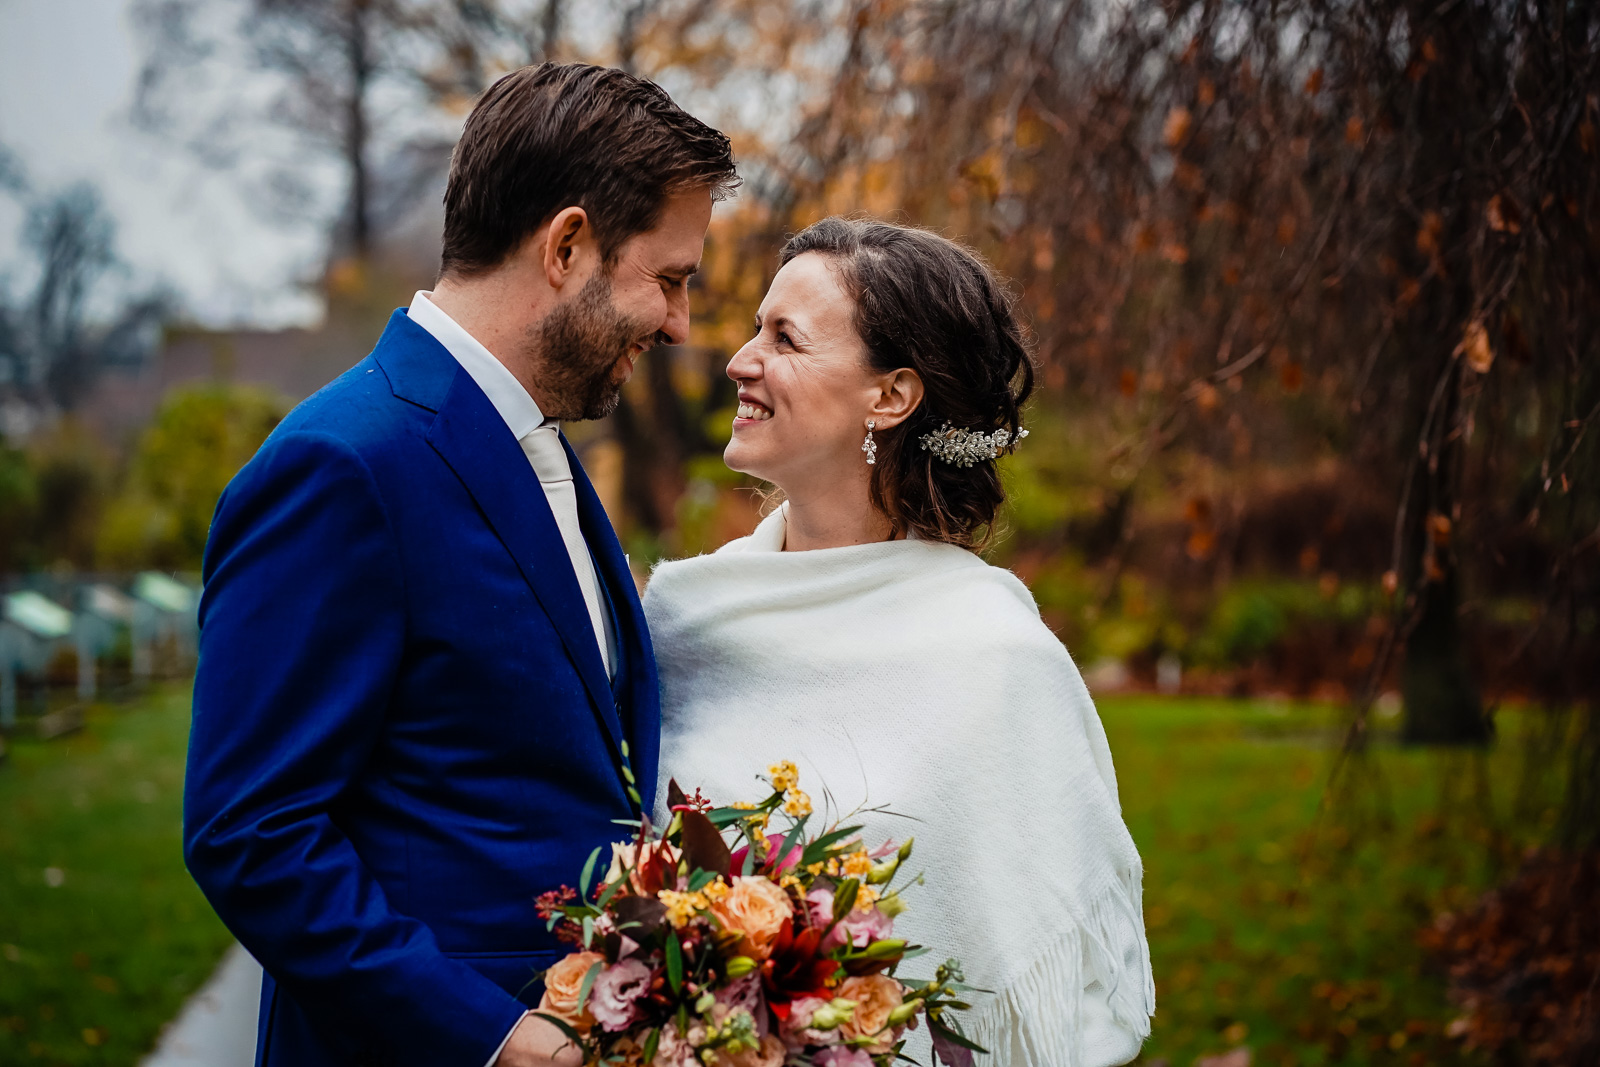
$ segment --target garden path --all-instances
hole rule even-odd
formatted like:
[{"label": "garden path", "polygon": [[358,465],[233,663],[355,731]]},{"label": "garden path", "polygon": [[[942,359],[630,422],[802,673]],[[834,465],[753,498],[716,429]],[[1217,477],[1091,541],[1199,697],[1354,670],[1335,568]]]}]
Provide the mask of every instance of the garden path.
[{"label": "garden path", "polygon": [[140,1067],[250,1067],[254,1062],[261,970],[256,961],[237,943],[228,950],[216,970],[163,1033],[155,1051],[143,1060]]}]

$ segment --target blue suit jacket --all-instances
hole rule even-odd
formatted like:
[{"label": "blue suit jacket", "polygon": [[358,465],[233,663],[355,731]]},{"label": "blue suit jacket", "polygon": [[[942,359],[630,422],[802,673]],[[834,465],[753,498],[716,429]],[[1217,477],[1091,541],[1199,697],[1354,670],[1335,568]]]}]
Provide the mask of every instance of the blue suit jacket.
[{"label": "blue suit jacket", "polygon": [[638,817],[636,795],[653,799],[659,731],[657,678],[642,611],[617,538],[575,456],[572,460],[581,523],[613,610],[621,656],[616,681],[609,682],[577,579],[546,497],[517,441],[476,383],[437,341],[400,311],[370,356],[290,413],[219,501],[208,545],[185,805],[185,851],[190,870],[225,923],[266,969],[256,1063],[276,1067],[351,1067],[354,1063],[482,1067],[541,988],[529,979],[564,953],[534,914],[535,895],[575,879],[591,849],[627,834],[612,821]]}]

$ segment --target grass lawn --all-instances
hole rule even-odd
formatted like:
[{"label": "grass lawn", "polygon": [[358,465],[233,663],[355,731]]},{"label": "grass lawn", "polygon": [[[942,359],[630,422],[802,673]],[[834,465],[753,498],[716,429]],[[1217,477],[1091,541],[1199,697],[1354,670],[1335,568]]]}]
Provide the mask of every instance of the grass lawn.
[{"label": "grass lawn", "polygon": [[160,687],[135,705],[92,709],[86,730],[49,742],[13,737],[8,761],[0,766],[0,1064],[133,1064],[151,1047],[158,1031],[207,976],[231,939],[184,870],[180,849],[181,786],[189,717],[187,686]]},{"label": "grass lawn", "polygon": [[1189,1067],[1198,1058],[1248,1046],[1255,1065],[1476,1064],[1444,1031],[1453,1016],[1442,978],[1425,967],[1415,936],[1439,909],[1466,907],[1492,878],[1495,858],[1514,851],[1506,827],[1514,801],[1543,815],[1543,798],[1519,794],[1521,747],[1506,739],[1491,754],[1408,750],[1380,740],[1331,813],[1317,814],[1334,753],[1340,710],[1274,703],[1125,696],[1098,702],[1116,759],[1124,813],[1146,864],[1144,904],[1157,984],[1157,1017],[1140,1063]]},{"label": "grass lawn", "polygon": [[[1339,711],[1276,703],[1129,697],[1099,702],[1117,762],[1124,811],[1146,863],[1145,907],[1158,987],[1158,1018],[1141,1063],[1189,1067],[1200,1057],[1248,1047],[1256,1067],[1332,1064],[1471,1064],[1444,1031],[1453,1015],[1440,978],[1424,967],[1415,934],[1440,907],[1465,907],[1494,874],[1493,857],[1512,854],[1507,825],[1538,825],[1541,798],[1519,793],[1521,746],[1505,741],[1491,754],[1402,750],[1381,741],[1332,814],[1318,815]],[[133,1064],[209,972],[230,939],[182,868],[179,838],[180,794],[188,715],[188,689],[174,685],[129,708],[98,708],[80,734],[48,743],[18,738],[0,772],[0,1064]]]}]

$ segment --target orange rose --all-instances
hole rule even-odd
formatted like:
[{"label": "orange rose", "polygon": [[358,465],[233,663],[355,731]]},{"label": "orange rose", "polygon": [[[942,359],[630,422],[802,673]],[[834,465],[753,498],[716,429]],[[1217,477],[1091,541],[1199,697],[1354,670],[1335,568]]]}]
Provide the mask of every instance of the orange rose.
[{"label": "orange rose", "polygon": [[856,1005],[852,1017],[841,1025],[840,1030],[847,1041],[859,1038],[872,1038],[874,1043],[864,1048],[870,1055],[877,1055],[889,1051],[898,1039],[901,1028],[887,1031],[889,1015],[903,1003],[905,989],[897,981],[884,975],[849,978],[842,983],[837,993],[837,997],[855,1001]]},{"label": "orange rose", "polygon": [[578,1012],[578,1001],[584,978],[595,963],[604,963],[604,956],[594,952],[577,952],[566,957],[550,968],[545,977],[545,990],[538,1009],[559,1018],[581,1033],[587,1033],[595,1022],[586,1005],[583,1012]]},{"label": "orange rose", "polygon": [[770,956],[774,940],[784,922],[793,916],[792,902],[784,890],[764,876],[734,877],[732,886],[725,898],[713,906],[713,912],[726,928],[742,936],[738,952],[760,963]]}]

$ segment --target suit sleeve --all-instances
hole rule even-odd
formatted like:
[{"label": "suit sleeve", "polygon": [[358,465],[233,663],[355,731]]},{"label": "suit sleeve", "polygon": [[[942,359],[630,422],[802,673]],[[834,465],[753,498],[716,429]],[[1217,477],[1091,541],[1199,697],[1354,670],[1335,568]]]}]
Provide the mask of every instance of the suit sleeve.
[{"label": "suit sleeve", "polygon": [[395,911],[333,816],[341,795],[360,774],[380,737],[402,660],[406,627],[402,559],[376,483],[356,451],[332,436],[300,433],[274,437],[231,484],[219,503],[208,543],[184,814],[185,856],[191,871],[222,920],[295,1000],[325,1027],[382,1047],[397,1064],[482,1066],[525,1010],[522,1004],[466,964],[444,957],[428,927]]}]

